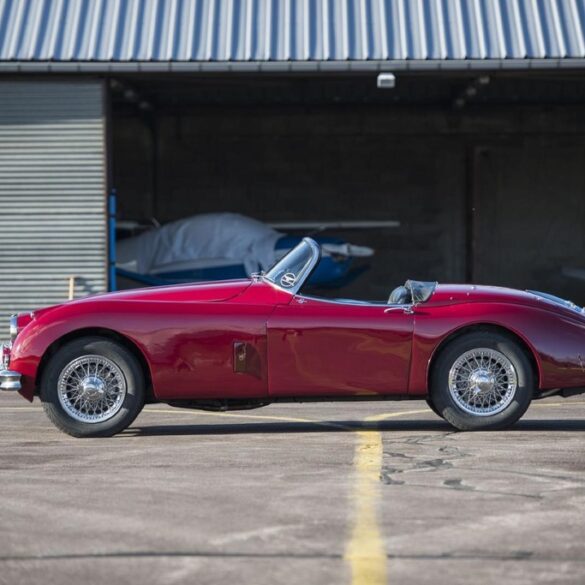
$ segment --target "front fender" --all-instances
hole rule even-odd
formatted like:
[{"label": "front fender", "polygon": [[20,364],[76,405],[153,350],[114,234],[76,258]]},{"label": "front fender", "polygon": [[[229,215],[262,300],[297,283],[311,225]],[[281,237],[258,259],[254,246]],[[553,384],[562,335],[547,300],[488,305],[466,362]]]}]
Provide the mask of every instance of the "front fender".
[{"label": "front fender", "polygon": [[44,355],[53,344],[64,337],[77,331],[88,329],[101,329],[124,335],[143,351],[138,341],[126,332],[122,333],[119,327],[122,322],[127,326],[140,327],[140,317],[127,312],[126,303],[107,303],[107,309],[104,303],[84,303],[82,311],[77,303],[70,303],[41,311],[18,335],[12,346],[10,364],[11,369],[22,374],[20,394],[31,402],[37,392],[39,368]]}]

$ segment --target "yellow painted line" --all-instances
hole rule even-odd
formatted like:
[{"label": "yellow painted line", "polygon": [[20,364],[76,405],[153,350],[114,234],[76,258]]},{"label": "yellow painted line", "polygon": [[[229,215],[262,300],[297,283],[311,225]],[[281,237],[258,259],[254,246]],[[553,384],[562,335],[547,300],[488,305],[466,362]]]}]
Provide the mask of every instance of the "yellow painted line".
[{"label": "yellow painted line", "polygon": [[[382,433],[377,430],[357,430],[358,440],[355,448],[354,457],[355,478],[351,499],[354,505],[350,538],[343,557],[350,566],[352,578],[352,585],[381,585],[387,583],[387,556],[378,520],[378,510],[380,498],[380,478],[383,456]],[[366,418],[367,422],[430,412],[426,409],[374,415]]]},{"label": "yellow painted line", "polygon": [[234,412],[210,411],[196,410],[195,412],[187,410],[173,409],[152,409],[148,410],[144,409],[143,413],[158,413],[179,414],[195,416],[210,416],[230,418],[236,418],[278,421],[286,422],[307,423],[342,429],[349,431],[354,430],[349,427],[341,424],[305,418],[291,417],[272,415],[262,415],[242,414]]},{"label": "yellow painted line", "polygon": [[553,406],[569,406],[575,404],[585,404],[585,401],[575,401],[573,402],[567,401],[563,402],[545,403],[541,404],[537,403],[535,404],[531,404],[530,408],[535,407],[541,408]]},{"label": "yellow painted line", "polygon": [[10,407],[4,407],[0,406],[0,412],[7,411],[42,411],[43,409],[42,407],[36,406],[32,406]]},{"label": "yellow painted line", "polygon": [[[350,539],[346,547],[344,558],[350,565],[352,577],[352,585],[381,585],[387,583],[387,557],[381,532],[378,522],[378,506],[380,498],[380,478],[383,456],[382,435],[379,430],[358,430],[339,424],[304,418],[269,415],[243,414],[223,412],[198,411],[194,413],[167,409],[151,409],[144,412],[158,413],[202,415],[207,416],[298,422],[335,427],[356,432],[358,439],[354,454],[355,481],[350,499],[353,506],[351,524]],[[429,414],[429,409],[415,410],[380,414],[366,417],[365,421],[370,422],[382,421],[387,419],[419,414]]]}]

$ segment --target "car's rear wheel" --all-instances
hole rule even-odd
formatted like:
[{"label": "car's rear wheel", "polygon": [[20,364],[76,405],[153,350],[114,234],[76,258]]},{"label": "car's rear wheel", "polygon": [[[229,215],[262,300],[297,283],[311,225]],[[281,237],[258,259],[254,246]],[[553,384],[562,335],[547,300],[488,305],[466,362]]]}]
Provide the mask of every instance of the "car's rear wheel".
[{"label": "car's rear wheel", "polygon": [[510,337],[499,333],[484,331],[478,331],[461,336],[450,343],[441,353],[433,369],[431,384],[431,400],[441,416],[459,430],[488,430],[505,428],[516,422],[526,411],[531,401],[534,390],[535,378],[529,358],[524,349]]},{"label": "car's rear wheel", "polygon": [[123,430],[131,424],[144,405],[145,385],[142,369],[134,355],[125,347],[115,342],[100,337],[86,337],[69,342],[58,350],[50,359],[42,376],[40,393],[45,411],[51,421],[61,430],[75,437],[111,436]]}]

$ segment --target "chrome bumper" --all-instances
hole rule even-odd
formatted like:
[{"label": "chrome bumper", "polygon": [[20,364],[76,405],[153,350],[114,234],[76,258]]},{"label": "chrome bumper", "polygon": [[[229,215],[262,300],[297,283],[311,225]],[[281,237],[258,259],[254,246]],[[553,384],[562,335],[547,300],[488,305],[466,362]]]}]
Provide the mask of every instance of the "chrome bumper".
[{"label": "chrome bumper", "polygon": [[11,343],[0,343],[0,391],[17,391],[21,390],[21,373],[9,369],[11,345]]},{"label": "chrome bumper", "polygon": [[21,373],[9,370],[0,370],[0,390],[5,391],[19,391],[21,388]]}]

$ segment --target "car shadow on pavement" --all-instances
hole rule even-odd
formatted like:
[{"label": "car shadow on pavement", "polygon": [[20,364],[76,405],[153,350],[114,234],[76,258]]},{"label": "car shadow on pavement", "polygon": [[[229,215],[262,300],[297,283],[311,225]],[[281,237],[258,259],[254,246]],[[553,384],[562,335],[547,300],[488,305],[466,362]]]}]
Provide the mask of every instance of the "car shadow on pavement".
[{"label": "car shadow on pavement", "polygon": [[[374,422],[345,420],[305,422],[257,422],[224,424],[190,424],[139,426],[130,427],[120,435],[124,437],[133,436],[211,435],[266,434],[309,433],[334,433],[353,432],[367,430],[411,432],[459,432],[443,420],[424,420],[378,421]],[[572,432],[585,431],[585,420],[540,419],[520,421],[511,428],[500,432]]]},{"label": "car shadow on pavement", "polygon": [[131,427],[124,432],[123,436],[134,435],[148,436],[169,435],[204,435],[257,434],[305,433],[337,433],[352,432],[364,430],[407,430],[444,431],[452,428],[442,420],[430,421],[395,421],[391,422],[383,421],[371,422],[365,421],[336,420],[332,421],[298,422],[264,422],[228,423],[191,424],[140,426]]}]

